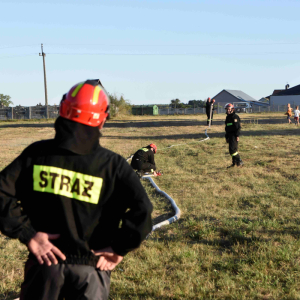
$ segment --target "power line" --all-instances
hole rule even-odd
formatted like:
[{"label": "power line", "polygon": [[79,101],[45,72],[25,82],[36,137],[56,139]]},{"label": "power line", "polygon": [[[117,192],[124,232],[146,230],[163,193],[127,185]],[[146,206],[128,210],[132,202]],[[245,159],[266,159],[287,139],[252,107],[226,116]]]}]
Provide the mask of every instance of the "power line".
[{"label": "power line", "polygon": [[37,44],[32,44],[34,45],[26,45],[14,46],[4,47],[0,47],[0,49],[4,49],[15,48],[26,47],[37,46]]},{"label": "power line", "polygon": [[28,54],[16,55],[8,56],[0,57],[0,59],[14,58],[17,57],[32,56],[34,55],[35,57],[36,53],[33,54]]},{"label": "power line", "polygon": [[[48,53],[48,55],[65,55],[86,56],[140,56],[227,56],[231,55],[232,56],[236,55],[240,56],[245,55],[285,55],[289,54],[290,55],[300,54],[300,50],[295,52],[271,52],[249,53]],[[23,57],[36,55],[36,53],[30,53],[32,54],[13,55],[1,57],[0,55],[0,59],[6,59]]]},{"label": "power line", "polygon": [[283,54],[300,54],[300,50],[296,52],[271,52],[251,53],[49,53],[47,54],[54,55],[72,55],[99,56],[103,55],[104,56],[200,56],[204,56],[209,55],[207,56],[224,55],[262,55]]},{"label": "power line", "polygon": [[299,45],[300,43],[300,42],[288,43],[283,42],[285,43],[244,43],[246,44],[240,43],[236,44],[232,43],[224,44],[190,44],[192,45],[186,44],[167,44],[129,44],[131,45],[125,44],[47,44],[47,46],[97,46],[118,47],[187,47],[218,46],[259,46],[280,45]]},{"label": "power line", "polygon": [[[259,46],[280,45],[300,45],[300,42],[295,42],[291,43],[281,42],[283,43],[277,42],[279,43],[241,43],[209,44],[129,44],[131,45],[125,44],[47,44],[47,46],[88,46],[121,47],[206,47],[211,46],[209,47],[218,46]],[[26,47],[31,47],[39,45],[37,44],[32,44],[30,45],[21,45],[4,47],[0,47],[0,51],[2,49],[8,49]]]}]

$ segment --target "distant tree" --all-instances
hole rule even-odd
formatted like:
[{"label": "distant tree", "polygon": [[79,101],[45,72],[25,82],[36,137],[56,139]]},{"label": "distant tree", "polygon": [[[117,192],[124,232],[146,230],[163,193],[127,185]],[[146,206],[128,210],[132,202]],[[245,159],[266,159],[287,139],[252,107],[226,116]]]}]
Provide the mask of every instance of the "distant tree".
[{"label": "distant tree", "polygon": [[193,107],[205,107],[206,101],[200,100],[189,100],[188,105],[191,105]]},{"label": "distant tree", "polygon": [[181,102],[177,97],[176,99],[172,99],[171,102],[171,107],[174,107],[175,109],[180,107]]},{"label": "distant tree", "polygon": [[12,104],[14,103],[10,100],[12,98],[8,95],[0,94],[0,107],[7,107]]},{"label": "distant tree", "polygon": [[130,114],[131,112],[131,105],[129,100],[124,99],[124,96],[122,95],[118,98],[115,94],[113,95],[109,94],[110,102],[110,115],[113,117],[117,115],[118,114]]}]

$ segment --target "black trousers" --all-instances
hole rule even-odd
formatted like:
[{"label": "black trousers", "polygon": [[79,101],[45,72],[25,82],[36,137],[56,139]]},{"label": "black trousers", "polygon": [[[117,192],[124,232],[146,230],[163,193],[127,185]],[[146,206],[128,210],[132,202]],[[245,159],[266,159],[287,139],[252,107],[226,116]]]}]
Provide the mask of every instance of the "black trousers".
[{"label": "black trousers", "polygon": [[241,160],[239,155],[238,152],[238,144],[237,137],[234,135],[230,135],[228,136],[229,144],[229,152],[232,157],[232,163],[235,164]]},{"label": "black trousers", "polygon": [[207,116],[207,125],[209,125],[209,121],[211,121],[211,125],[212,125],[213,117],[213,112],[212,110],[211,119],[210,118],[210,114],[208,111]]},{"label": "black trousers", "polygon": [[36,260],[29,258],[25,265],[25,275],[24,281],[21,286],[21,293],[20,300],[101,300],[107,300],[109,295],[110,285],[110,271],[100,271],[91,266],[86,265],[64,264],[60,264],[48,266],[39,264]]},{"label": "black trousers", "polygon": [[138,170],[138,171],[151,172],[157,169],[155,165],[148,162],[144,162],[140,160],[133,158],[131,162],[131,164],[132,168]]}]

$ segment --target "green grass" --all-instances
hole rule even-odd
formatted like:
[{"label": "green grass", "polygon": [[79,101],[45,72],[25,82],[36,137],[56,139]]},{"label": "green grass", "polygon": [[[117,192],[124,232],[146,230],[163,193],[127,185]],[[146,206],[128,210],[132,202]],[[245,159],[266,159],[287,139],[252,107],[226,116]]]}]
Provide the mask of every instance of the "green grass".
[{"label": "green grass", "polygon": [[[282,113],[260,114],[240,114],[243,124],[243,134],[240,139],[240,155],[246,165],[242,168],[225,168],[232,163],[224,136],[224,115],[215,115],[216,122],[208,132],[211,139],[204,142],[198,142],[205,138],[204,132],[206,128],[204,116],[147,116],[139,117],[128,116],[110,121],[103,131],[102,145],[126,157],[135,152],[139,148],[153,142],[157,144],[159,150],[155,157],[158,168],[163,170],[164,175],[155,179],[157,185],[174,199],[182,212],[182,216],[177,222],[155,231],[142,245],[139,249],[130,253],[112,274],[111,299],[300,299],[300,259],[300,211],[299,200],[300,190],[299,179],[300,129],[293,125],[288,125]],[[1,245],[0,254],[1,263],[0,276],[0,299],[14,299],[20,288],[23,264],[26,258],[26,248],[16,241],[0,236]],[[6,138],[1,146],[0,168],[6,165],[30,143],[41,138],[50,138],[54,136],[53,128],[9,127],[3,127],[0,123],[1,135]],[[147,180],[142,182],[154,205],[154,222],[169,218],[173,213],[171,206],[165,199],[156,193]],[[166,149],[168,146],[182,143],[188,144]]]}]

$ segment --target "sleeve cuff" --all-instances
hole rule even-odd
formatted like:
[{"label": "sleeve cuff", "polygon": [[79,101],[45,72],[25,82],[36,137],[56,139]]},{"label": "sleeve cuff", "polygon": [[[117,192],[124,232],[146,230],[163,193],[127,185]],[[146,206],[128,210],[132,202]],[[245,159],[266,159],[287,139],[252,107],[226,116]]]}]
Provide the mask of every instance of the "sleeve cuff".
[{"label": "sleeve cuff", "polygon": [[35,236],[36,232],[33,228],[32,226],[28,227],[25,227],[21,233],[19,237],[20,242],[24,244],[26,244]]},{"label": "sleeve cuff", "polygon": [[123,249],[118,248],[116,245],[112,245],[111,247],[115,253],[121,256],[125,256],[129,251],[127,251]]}]

